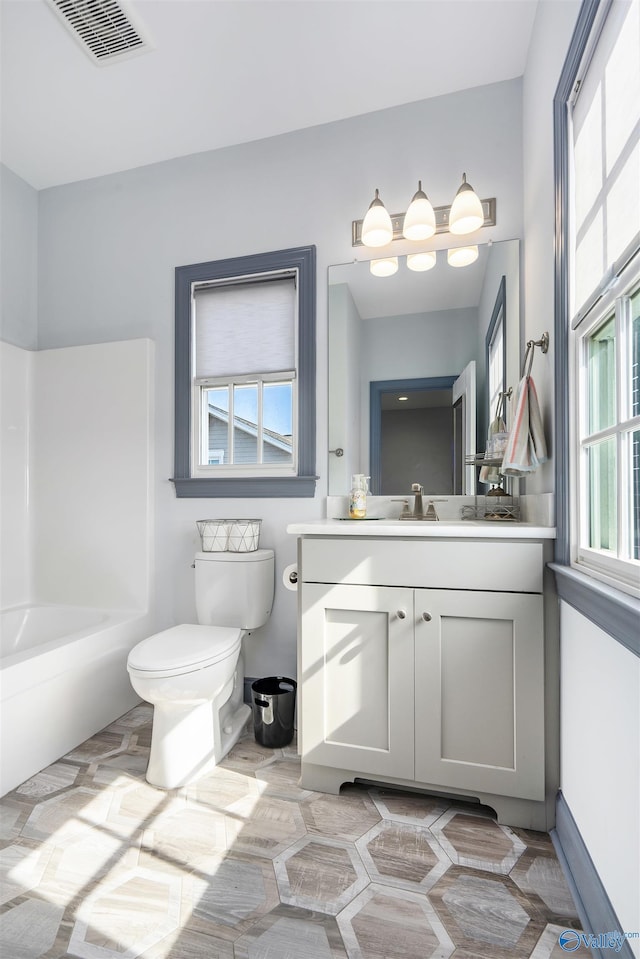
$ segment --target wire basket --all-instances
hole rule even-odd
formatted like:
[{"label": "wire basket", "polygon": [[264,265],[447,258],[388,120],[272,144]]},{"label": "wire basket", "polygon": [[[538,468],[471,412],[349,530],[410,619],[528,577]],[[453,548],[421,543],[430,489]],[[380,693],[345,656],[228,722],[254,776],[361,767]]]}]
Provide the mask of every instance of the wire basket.
[{"label": "wire basket", "polygon": [[202,548],[203,552],[222,552],[227,551],[229,535],[228,521],[224,519],[208,519],[206,520],[201,520],[196,523],[201,538]]},{"label": "wire basket", "polygon": [[466,520],[481,520],[491,522],[495,521],[506,522],[514,522],[520,520],[520,510],[519,503],[511,496],[486,495],[476,497],[474,503],[461,507],[461,519]]},{"label": "wire basket", "polygon": [[257,519],[217,519],[199,520],[196,524],[200,534],[203,552],[249,552],[256,551],[259,547],[261,520]]},{"label": "wire basket", "polygon": [[259,547],[261,523],[261,519],[235,519],[229,521],[228,550],[232,552],[249,552],[256,551]]}]

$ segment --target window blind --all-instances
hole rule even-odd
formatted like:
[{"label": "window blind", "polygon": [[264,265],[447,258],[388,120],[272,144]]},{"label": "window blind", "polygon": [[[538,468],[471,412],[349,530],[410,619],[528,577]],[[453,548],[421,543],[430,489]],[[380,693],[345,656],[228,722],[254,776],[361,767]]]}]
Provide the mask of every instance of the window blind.
[{"label": "window blind", "polygon": [[295,370],[295,316],[296,302],[295,273],[291,275],[263,280],[197,287],[194,292],[195,310],[195,328],[196,378],[202,378]]},{"label": "window blind", "polygon": [[640,0],[613,0],[593,55],[581,80],[572,109],[574,176],[575,282],[573,314],[584,313],[586,304],[611,281],[616,265],[640,230]]}]

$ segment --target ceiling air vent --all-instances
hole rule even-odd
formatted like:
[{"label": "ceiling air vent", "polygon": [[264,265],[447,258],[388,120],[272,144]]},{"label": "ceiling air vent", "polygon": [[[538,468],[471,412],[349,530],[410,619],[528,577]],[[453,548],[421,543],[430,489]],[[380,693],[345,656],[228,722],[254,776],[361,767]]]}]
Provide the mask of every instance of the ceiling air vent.
[{"label": "ceiling air vent", "polygon": [[53,8],[67,28],[95,63],[102,65],[141,54],[153,48],[150,41],[144,34],[136,20],[130,5],[124,0],[48,0],[49,5]]}]

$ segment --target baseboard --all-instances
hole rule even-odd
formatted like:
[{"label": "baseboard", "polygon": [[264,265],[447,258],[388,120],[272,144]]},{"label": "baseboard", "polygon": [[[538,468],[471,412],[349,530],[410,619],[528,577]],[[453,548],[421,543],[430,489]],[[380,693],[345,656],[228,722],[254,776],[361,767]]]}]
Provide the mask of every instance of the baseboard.
[{"label": "baseboard", "polygon": [[243,701],[248,704],[252,706],[252,683],[255,682],[258,677],[249,677],[245,676],[244,680]]},{"label": "baseboard", "polygon": [[[556,827],[550,834],[574,899],[584,933],[595,937],[595,941],[588,944],[594,959],[606,959],[612,955],[612,949],[603,941],[604,948],[598,948],[598,937],[612,932],[633,930],[623,930],[563,794],[559,791],[556,803]],[[621,948],[614,953],[621,959],[635,959],[628,940],[623,940]]]}]

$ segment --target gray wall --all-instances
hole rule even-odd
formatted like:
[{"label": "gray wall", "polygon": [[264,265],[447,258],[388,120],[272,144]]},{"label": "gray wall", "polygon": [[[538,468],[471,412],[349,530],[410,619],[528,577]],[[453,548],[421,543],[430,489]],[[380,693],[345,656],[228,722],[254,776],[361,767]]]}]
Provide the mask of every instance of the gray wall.
[{"label": "gray wall", "polygon": [[401,411],[383,411],[381,415],[381,495],[406,495],[411,500],[411,485],[417,481],[428,493],[453,494],[453,412],[450,404],[446,409],[438,407]]},{"label": "gray wall", "polygon": [[38,232],[38,193],[6,167],[0,164],[0,336],[5,342],[30,350],[37,349]]},{"label": "gray wall", "polygon": [[[390,210],[404,209],[420,176],[434,204],[451,203],[464,169],[482,196],[497,196],[497,226],[484,231],[493,240],[522,238],[522,83],[516,79],[264,140],[42,191],[38,196],[38,347],[43,348],[150,336],[156,344],[155,474],[156,560],[154,612],[158,627],[195,619],[191,560],[199,541],[194,521],[209,516],[262,516],[262,543],[276,550],[277,590],[271,622],[248,642],[247,675],[295,674],[296,596],[281,586],[282,569],[296,558],[296,541],[286,533],[287,522],[322,517],[327,486],[327,266],[353,259],[351,221],[364,215],[375,187],[380,187]],[[174,267],[181,265],[308,244],[317,245],[318,285],[317,381],[318,385],[317,492],[314,500],[176,500],[171,479],[173,465],[173,317]]]}]

